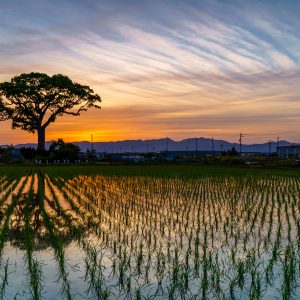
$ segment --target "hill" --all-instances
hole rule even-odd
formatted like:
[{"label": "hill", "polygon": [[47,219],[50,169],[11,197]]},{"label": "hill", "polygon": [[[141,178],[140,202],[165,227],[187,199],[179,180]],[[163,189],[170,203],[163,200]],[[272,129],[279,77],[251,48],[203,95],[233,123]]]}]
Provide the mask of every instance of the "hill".
[{"label": "hill", "polygon": [[[189,138],[179,141],[175,141],[169,138],[145,140],[127,140],[107,142],[93,142],[93,148],[98,152],[119,153],[134,152],[156,152],[168,150],[169,151],[195,151],[197,146],[198,151],[213,151],[213,144],[211,139],[202,137],[200,138]],[[242,152],[252,152],[269,153],[269,142],[266,143],[242,144]],[[233,143],[223,140],[214,140],[214,151],[226,151],[232,148],[234,146],[239,152],[239,143]],[[79,142],[72,142],[77,145],[78,145],[83,152],[91,148],[91,143],[88,141],[83,141]],[[36,147],[36,144],[32,143],[30,144],[21,144],[15,145],[16,148],[27,147]],[[283,140],[279,141],[280,146],[292,145],[293,143]],[[277,143],[273,142],[271,145],[271,152],[275,152],[276,150]],[[46,149],[53,142],[49,140],[46,144]]]}]

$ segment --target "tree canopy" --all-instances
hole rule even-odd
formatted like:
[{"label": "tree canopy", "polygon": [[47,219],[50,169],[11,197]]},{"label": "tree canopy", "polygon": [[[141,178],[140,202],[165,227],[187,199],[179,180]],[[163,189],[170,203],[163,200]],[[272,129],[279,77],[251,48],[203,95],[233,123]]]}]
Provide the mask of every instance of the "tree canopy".
[{"label": "tree canopy", "polygon": [[38,150],[45,150],[45,129],[59,117],[65,114],[77,116],[82,112],[87,110],[92,107],[96,108],[100,108],[101,97],[95,93],[90,87],[76,83],[66,76],[59,74],[51,76],[41,73],[35,73],[33,72],[13,77],[10,82],[6,82],[0,83],[0,121],[12,119],[12,128],[20,128],[32,133],[38,133]]},{"label": "tree canopy", "polygon": [[64,139],[57,139],[59,140],[54,142],[50,145],[49,150],[50,158],[55,159],[67,159],[73,161],[79,158],[80,148],[76,145],[71,143],[67,143],[62,140]]}]

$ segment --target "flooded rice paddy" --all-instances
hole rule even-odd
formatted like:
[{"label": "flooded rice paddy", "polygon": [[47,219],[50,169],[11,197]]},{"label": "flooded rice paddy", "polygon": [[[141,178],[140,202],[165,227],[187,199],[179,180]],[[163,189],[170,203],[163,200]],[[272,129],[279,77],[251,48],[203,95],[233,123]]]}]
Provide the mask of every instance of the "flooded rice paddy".
[{"label": "flooded rice paddy", "polygon": [[54,173],[48,174],[40,168],[29,170],[26,174],[9,176],[4,174],[0,176],[0,299],[277,299],[299,299],[300,245],[300,181],[299,177],[278,175],[258,176],[249,174],[241,176],[212,176],[206,175],[196,178],[96,175],[80,175],[70,178]]}]

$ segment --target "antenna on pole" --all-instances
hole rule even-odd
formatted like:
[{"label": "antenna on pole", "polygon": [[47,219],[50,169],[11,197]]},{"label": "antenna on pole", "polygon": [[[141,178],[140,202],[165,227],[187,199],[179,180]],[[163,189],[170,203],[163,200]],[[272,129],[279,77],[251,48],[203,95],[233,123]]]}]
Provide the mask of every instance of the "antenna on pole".
[{"label": "antenna on pole", "polygon": [[212,145],[213,157],[215,155],[215,151],[214,142],[214,138],[213,136],[211,140],[212,141]]},{"label": "antenna on pole", "polygon": [[239,142],[240,150],[239,148],[240,152],[239,150],[241,156],[242,148],[242,139],[244,136],[244,134],[240,133],[239,138]]}]

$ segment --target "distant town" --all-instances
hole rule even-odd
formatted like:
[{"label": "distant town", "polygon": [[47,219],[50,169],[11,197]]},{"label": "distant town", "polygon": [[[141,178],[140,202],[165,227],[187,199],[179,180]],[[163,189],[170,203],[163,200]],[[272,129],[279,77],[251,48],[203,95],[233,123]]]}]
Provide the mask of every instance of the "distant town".
[{"label": "distant town", "polygon": [[300,155],[300,145],[283,140],[271,141],[259,144],[251,144],[233,143],[223,140],[216,140],[202,137],[200,138],[190,138],[179,141],[175,141],[169,138],[148,140],[128,140],[112,142],[99,142],[87,141],[70,143],[66,143],[62,140],[46,142],[46,152],[41,156],[36,150],[37,144],[0,145],[0,162],[5,163],[20,163],[24,162],[50,164],[79,164],[93,162],[112,162],[137,163],[144,162],[148,163],[155,162],[172,162],[176,163],[197,162],[214,162],[255,165],[263,162],[272,158],[285,158],[294,159],[297,166]]}]

